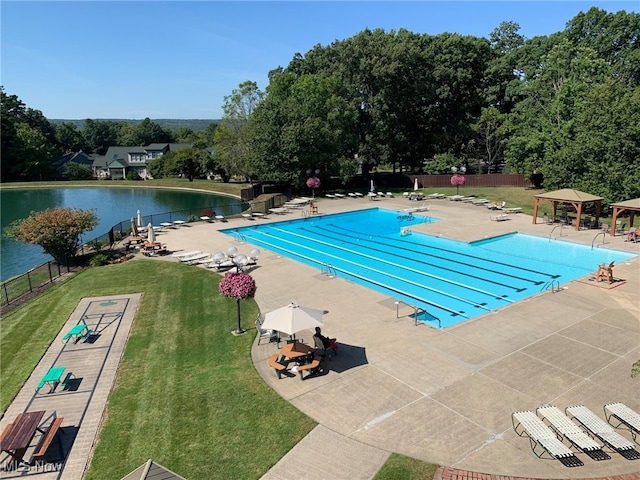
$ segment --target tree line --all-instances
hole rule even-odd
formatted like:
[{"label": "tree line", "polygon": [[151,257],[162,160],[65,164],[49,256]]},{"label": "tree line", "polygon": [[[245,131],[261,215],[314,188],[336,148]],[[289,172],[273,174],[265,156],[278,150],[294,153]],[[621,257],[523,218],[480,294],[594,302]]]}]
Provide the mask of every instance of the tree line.
[{"label": "tree line", "polygon": [[[640,196],[640,169],[636,168],[640,152],[640,14],[623,12],[610,13],[594,7],[568,21],[564,31],[528,39],[520,34],[517,22],[503,22],[485,38],[448,33],[430,35],[401,30],[367,29],[347,39],[316,46],[304,55],[296,54],[285,68],[279,67],[269,72],[269,84],[262,93],[255,82],[245,81],[224,100],[222,122],[192,142],[196,151],[213,147],[213,158],[202,158],[193,173],[198,176],[215,167],[225,180],[236,176],[303,186],[311,171],[318,171],[322,182],[346,182],[356,174],[386,169],[398,172],[437,174],[449,173],[452,166],[465,166],[469,172],[500,171],[543,175],[546,189],[574,188],[602,196],[609,202]],[[11,172],[32,178],[35,162],[25,162],[27,147],[55,144],[65,138],[65,147],[71,148],[75,132],[69,126],[53,129],[37,111],[23,109],[24,121],[10,133],[22,143],[22,156],[13,157]],[[119,127],[116,134],[102,122],[87,120],[82,131],[89,151],[98,151],[110,134],[110,144],[137,145],[160,132],[147,120],[137,127]],[[3,181],[5,177],[5,96],[3,91]],[[163,132],[180,139],[193,137],[189,132]],[[157,168],[158,175],[171,173]]]}]

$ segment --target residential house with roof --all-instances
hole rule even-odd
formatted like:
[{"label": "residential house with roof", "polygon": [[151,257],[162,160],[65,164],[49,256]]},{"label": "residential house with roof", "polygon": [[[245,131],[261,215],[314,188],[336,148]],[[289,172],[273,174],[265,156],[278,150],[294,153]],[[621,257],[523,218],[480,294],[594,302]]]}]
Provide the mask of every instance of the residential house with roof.
[{"label": "residential house with roof", "polygon": [[68,152],[62,155],[52,162],[51,165],[54,171],[55,180],[60,180],[64,178],[65,167],[68,163],[72,162],[87,166],[92,168],[95,157],[94,155],[85,153],[81,150],[78,152]]},{"label": "residential house with roof", "polygon": [[97,156],[92,165],[95,176],[100,179],[125,179],[129,172],[135,172],[143,179],[152,179],[147,170],[148,163],[171,151],[177,151],[184,148],[191,148],[193,144],[163,143],[156,143],[146,146],[110,146],[104,156]]}]

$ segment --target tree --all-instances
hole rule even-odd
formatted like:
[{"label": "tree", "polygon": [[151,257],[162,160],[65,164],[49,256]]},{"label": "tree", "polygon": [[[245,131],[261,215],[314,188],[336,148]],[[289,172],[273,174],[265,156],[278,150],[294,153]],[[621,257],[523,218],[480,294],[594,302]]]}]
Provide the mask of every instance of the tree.
[{"label": "tree", "polygon": [[2,181],[23,180],[40,180],[49,178],[51,172],[50,164],[62,152],[57,148],[54,128],[43,115],[40,111],[28,108],[16,95],[6,95],[4,88],[0,86],[1,145],[0,149]]},{"label": "tree", "polygon": [[219,284],[219,292],[223,295],[230,298],[235,298],[237,302],[237,329],[232,333],[237,334],[245,333],[241,326],[240,301],[242,299],[254,298],[257,286],[254,280],[250,275],[243,272],[227,272]]},{"label": "tree", "polygon": [[39,212],[33,212],[27,217],[16,221],[9,225],[5,230],[6,235],[26,243],[40,245],[46,253],[52,256],[56,261],[61,262],[67,257],[74,257],[80,244],[80,234],[97,227],[98,219],[95,210],[85,210],[74,208],[54,208]]},{"label": "tree", "polygon": [[93,174],[92,170],[89,166],[81,164],[72,161],[65,164],[63,174],[66,179],[71,180],[89,180],[93,179]]},{"label": "tree", "polygon": [[85,141],[81,133],[73,123],[67,122],[63,122],[55,127],[55,134],[58,145],[63,152],[77,152],[83,149]]},{"label": "tree", "polygon": [[216,129],[214,135],[215,151],[214,155],[218,164],[226,171],[228,177],[235,176],[242,176],[251,181],[254,173],[251,164],[252,154],[248,134],[249,125],[253,112],[262,99],[262,93],[259,89],[256,82],[246,81],[239,85],[239,89],[234,89],[231,95],[225,97],[223,108],[224,113],[221,125]]},{"label": "tree", "polygon": [[165,164],[165,173],[168,169],[173,175],[182,175],[187,178],[192,182],[196,178],[204,177],[207,171],[206,166],[210,155],[207,151],[190,148],[184,148],[172,153]]}]

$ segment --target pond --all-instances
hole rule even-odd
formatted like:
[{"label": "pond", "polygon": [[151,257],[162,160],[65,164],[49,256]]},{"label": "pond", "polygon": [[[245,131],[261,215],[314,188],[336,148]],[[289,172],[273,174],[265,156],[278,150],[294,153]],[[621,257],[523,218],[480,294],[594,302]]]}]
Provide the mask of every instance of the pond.
[{"label": "pond", "polygon": [[51,259],[38,245],[28,245],[5,236],[4,231],[5,227],[15,220],[26,217],[33,211],[40,211],[56,207],[75,207],[85,209],[95,209],[99,220],[98,226],[81,237],[83,243],[107,233],[111,227],[122,222],[128,222],[140,210],[146,223],[151,221],[155,224],[166,220],[161,215],[170,212],[181,212],[176,215],[172,215],[172,219],[185,219],[190,214],[200,215],[203,209],[211,209],[226,216],[238,214],[248,207],[240,198],[213,194],[208,192],[173,189],[114,187],[66,187],[64,188],[44,188],[0,189],[1,223],[2,230],[0,248],[1,269],[0,282],[24,272]]}]

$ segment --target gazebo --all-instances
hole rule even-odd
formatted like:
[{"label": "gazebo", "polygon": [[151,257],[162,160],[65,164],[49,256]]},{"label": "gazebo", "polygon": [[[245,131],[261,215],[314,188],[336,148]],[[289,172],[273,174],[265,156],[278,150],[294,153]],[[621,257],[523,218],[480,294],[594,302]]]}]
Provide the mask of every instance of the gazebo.
[{"label": "gazebo", "polygon": [[554,222],[556,217],[558,204],[569,204],[576,210],[576,230],[580,229],[583,207],[585,203],[594,203],[595,207],[595,224],[598,225],[601,212],[603,198],[576,190],[572,189],[562,189],[534,196],[533,224],[537,224],[537,214],[539,203],[544,200],[548,200],[553,202],[553,216]]},{"label": "gazebo", "polygon": [[629,215],[630,229],[634,224],[634,216],[636,211],[640,211],[640,198],[638,198],[629,200],[617,203],[611,205],[613,209],[612,216],[611,228],[610,232],[611,236],[615,236],[617,216],[621,213],[625,211],[629,211]]}]

